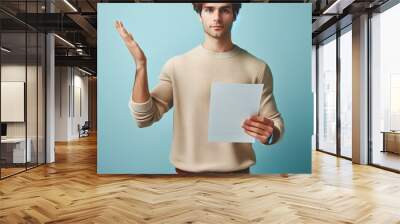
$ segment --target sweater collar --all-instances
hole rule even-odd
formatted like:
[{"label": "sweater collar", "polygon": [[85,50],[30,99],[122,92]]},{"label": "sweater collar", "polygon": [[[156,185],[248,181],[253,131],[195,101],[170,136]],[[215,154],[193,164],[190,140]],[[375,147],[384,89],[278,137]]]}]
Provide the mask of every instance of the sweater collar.
[{"label": "sweater collar", "polygon": [[207,49],[201,44],[200,43],[199,47],[198,47],[201,52],[208,55],[212,57],[219,58],[228,58],[232,57],[236,55],[240,52],[240,47],[234,44],[232,49],[228,51],[222,52],[218,52]]}]

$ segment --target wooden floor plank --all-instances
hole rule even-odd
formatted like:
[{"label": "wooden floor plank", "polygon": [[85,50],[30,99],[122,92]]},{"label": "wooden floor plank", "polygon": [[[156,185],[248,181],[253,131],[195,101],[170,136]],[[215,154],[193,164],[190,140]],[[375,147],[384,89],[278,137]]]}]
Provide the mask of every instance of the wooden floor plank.
[{"label": "wooden floor plank", "polygon": [[243,174],[224,176],[193,176],[159,175],[96,175],[96,135],[76,141],[56,144],[56,163],[42,166],[0,181],[0,223],[181,223],[400,223],[400,175],[373,167],[353,164],[347,160],[337,158],[320,152],[313,152],[313,174],[291,175],[287,178],[276,175],[249,175]]}]

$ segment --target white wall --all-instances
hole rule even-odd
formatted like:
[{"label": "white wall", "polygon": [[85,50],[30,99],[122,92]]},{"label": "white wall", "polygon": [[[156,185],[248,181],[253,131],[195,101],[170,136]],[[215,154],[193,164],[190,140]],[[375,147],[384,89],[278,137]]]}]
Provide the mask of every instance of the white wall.
[{"label": "white wall", "polygon": [[69,69],[66,67],[56,67],[55,70],[55,128],[55,141],[68,141],[68,123],[67,123],[69,115],[69,110],[68,112],[69,105],[68,101],[69,99],[68,93],[70,91],[68,90],[70,82]]},{"label": "white wall", "polygon": [[[1,66],[1,81],[18,81],[25,82],[25,77],[26,73],[25,69],[25,63],[24,65],[12,64],[6,64]],[[7,123],[7,136],[10,137],[25,137],[25,123],[23,122],[10,122],[12,123]],[[33,68],[28,66],[28,74],[32,74],[29,71]],[[3,110],[6,108],[0,108]]]},{"label": "white wall", "polygon": [[[36,66],[28,66],[16,64],[5,64],[1,66],[1,81],[11,81],[26,82],[25,78],[27,69],[28,82],[27,93],[27,103],[28,137],[29,137],[30,133],[35,133],[36,138],[36,122],[37,118],[36,111],[37,104],[36,93]],[[7,137],[25,137],[25,122],[7,122]],[[3,111],[7,108],[2,108]],[[39,105],[40,108],[43,105]]]},{"label": "white wall", "polygon": [[[75,70],[74,81],[74,95],[75,93],[74,100],[75,100],[74,105],[74,109],[75,113],[73,113],[72,126],[72,131],[71,135],[77,138],[79,134],[77,128],[78,124],[83,125],[85,121],[88,121],[88,77],[86,76],[81,76],[82,73],[78,73],[78,76],[76,73],[77,70]],[[81,109],[81,111],[78,110]]]},{"label": "white wall", "polygon": [[83,125],[88,119],[88,77],[75,68],[69,67],[56,67],[55,100],[55,121],[56,125],[55,138],[56,141],[67,141],[79,138],[78,128],[78,124]]}]

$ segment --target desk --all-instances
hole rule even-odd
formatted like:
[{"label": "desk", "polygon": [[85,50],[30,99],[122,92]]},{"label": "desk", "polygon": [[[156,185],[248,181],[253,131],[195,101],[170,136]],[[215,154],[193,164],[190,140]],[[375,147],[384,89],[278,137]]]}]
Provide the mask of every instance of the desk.
[{"label": "desk", "polygon": [[380,133],[383,133],[383,148],[382,152],[390,152],[398,154],[400,154],[400,131],[384,131]]},{"label": "desk", "polygon": [[[30,138],[26,138],[28,143],[25,152],[25,138],[7,138],[5,139],[1,139],[1,153],[2,159],[5,159],[6,163],[20,163],[31,162],[31,146],[32,142]],[[24,160],[27,158],[27,161]]]}]

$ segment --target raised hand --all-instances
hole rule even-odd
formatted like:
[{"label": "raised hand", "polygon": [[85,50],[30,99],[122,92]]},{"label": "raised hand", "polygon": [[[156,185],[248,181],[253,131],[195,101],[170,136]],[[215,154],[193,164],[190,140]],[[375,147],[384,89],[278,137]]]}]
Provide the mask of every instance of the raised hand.
[{"label": "raised hand", "polygon": [[136,41],[134,40],[133,35],[126,30],[121,21],[115,21],[115,26],[121,37],[125,43],[125,44],[133,57],[135,61],[136,67],[136,69],[145,68],[147,62],[146,57],[144,53]]}]

